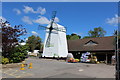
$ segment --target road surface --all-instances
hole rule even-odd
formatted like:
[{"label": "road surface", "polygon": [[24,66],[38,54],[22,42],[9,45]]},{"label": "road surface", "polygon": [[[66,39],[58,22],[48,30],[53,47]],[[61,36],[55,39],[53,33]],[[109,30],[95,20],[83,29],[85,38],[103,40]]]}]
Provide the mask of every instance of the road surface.
[{"label": "road surface", "polygon": [[34,58],[30,58],[26,59],[26,61],[27,64],[32,63],[33,65],[32,64],[32,69],[28,69],[29,66],[25,67],[25,70],[20,70],[20,67],[10,68],[6,68],[2,69],[2,77],[5,78],[115,78],[114,74],[115,72],[115,66],[108,65],[104,64],[97,64],[81,63],[68,63],[64,61],[61,60],[57,61],[59,60],[45,59]]}]

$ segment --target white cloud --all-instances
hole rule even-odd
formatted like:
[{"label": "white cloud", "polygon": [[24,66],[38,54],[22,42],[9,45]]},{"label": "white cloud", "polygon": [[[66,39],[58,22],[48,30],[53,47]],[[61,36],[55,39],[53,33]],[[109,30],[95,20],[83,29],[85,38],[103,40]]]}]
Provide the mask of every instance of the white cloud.
[{"label": "white cloud", "polygon": [[24,40],[27,41],[29,39],[27,38]]},{"label": "white cloud", "polygon": [[[54,22],[59,22],[59,18],[57,17],[55,17]],[[51,22],[51,19],[50,20]]]},{"label": "white cloud", "polygon": [[37,13],[41,13],[39,14],[44,15],[46,13],[46,9],[41,7],[39,7],[36,12]]},{"label": "white cloud", "polygon": [[38,33],[34,31],[30,32],[34,35],[38,35]]},{"label": "white cloud", "polygon": [[46,13],[46,9],[41,7],[38,7],[36,11],[31,7],[27,6],[24,6],[23,12],[24,11],[26,13],[30,13],[28,12],[35,13],[41,13],[39,14],[44,15]]},{"label": "white cloud", "polygon": [[120,23],[120,16],[119,18],[117,14],[115,14],[115,16],[111,18],[107,18],[106,21],[107,23],[111,25],[116,26],[118,25],[118,20]]},{"label": "white cloud", "polygon": [[56,16],[54,21],[56,22],[59,22],[59,18],[57,17]]},{"label": "white cloud", "polygon": [[[30,19],[28,16],[24,16],[22,19],[22,21],[28,24],[38,23],[41,24],[50,24],[51,21],[47,19],[47,18],[43,16],[39,16],[39,18],[34,20]],[[54,22],[59,22],[59,19],[56,17]]]},{"label": "white cloud", "polygon": [[15,11],[18,15],[22,13],[21,12],[19,9],[15,8],[12,10]]},{"label": "white cloud", "polygon": [[34,12],[33,8],[28,6],[24,6],[23,12],[24,11],[26,13],[32,12],[33,14]]},{"label": "white cloud", "polygon": [[40,16],[39,17],[39,18],[35,20],[33,20],[34,23],[45,24],[49,24],[50,22],[46,17]]},{"label": "white cloud", "polygon": [[[52,21],[50,19],[49,21],[46,17],[42,16],[39,16],[39,18],[35,20],[32,21],[35,23],[44,24],[48,24]],[[54,22],[59,22],[59,18],[57,17],[56,16]]]},{"label": "white cloud", "polygon": [[80,33],[75,32],[71,32],[73,33],[81,36],[83,33],[82,33],[78,32]]},{"label": "white cloud", "polygon": [[33,24],[32,20],[27,16],[24,16],[22,19],[22,21],[28,24]]}]

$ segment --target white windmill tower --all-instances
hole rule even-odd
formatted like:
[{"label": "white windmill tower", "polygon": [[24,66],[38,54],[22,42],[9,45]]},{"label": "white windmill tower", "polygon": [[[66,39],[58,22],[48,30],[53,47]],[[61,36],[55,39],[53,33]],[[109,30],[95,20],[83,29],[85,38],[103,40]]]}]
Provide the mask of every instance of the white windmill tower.
[{"label": "white windmill tower", "polygon": [[41,26],[39,27],[44,27],[46,30],[46,34],[44,44],[43,52],[42,57],[60,57],[58,58],[63,57],[67,57],[68,51],[67,44],[66,35],[66,31],[65,27],[54,22],[55,17],[56,15],[56,11],[54,11],[53,14],[51,22],[47,27]]}]

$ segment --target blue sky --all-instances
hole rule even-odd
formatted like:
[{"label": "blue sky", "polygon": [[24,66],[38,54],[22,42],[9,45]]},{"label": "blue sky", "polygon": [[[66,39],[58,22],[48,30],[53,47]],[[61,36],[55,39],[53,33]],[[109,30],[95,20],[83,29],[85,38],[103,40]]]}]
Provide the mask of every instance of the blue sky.
[{"label": "blue sky", "polygon": [[26,38],[32,35],[32,34],[40,36],[44,41],[45,33],[45,31],[43,30],[38,30],[38,25],[42,25],[46,26],[50,21],[52,13],[52,11],[57,11],[56,22],[66,27],[67,27],[67,34],[76,33],[83,37],[83,36],[87,36],[89,30],[93,30],[96,27],[101,27],[107,32],[106,36],[110,36],[113,35],[114,30],[117,29],[117,24],[118,14],[117,16],[118,11],[118,7],[117,2],[70,2],[61,2],[63,3],[57,2],[59,3],[51,2],[17,2],[3,2],[2,5],[2,17],[4,18],[11,23],[12,26],[22,24],[26,29],[28,33],[27,35],[20,37],[22,38]]}]

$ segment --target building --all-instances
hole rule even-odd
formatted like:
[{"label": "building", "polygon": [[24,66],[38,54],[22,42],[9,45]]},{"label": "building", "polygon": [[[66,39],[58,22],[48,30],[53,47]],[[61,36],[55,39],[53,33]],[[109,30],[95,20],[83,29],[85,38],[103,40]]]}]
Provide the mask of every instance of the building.
[{"label": "building", "polygon": [[111,63],[111,58],[115,53],[115,37],[114,36],[110,36],[108,37],[104,37],[90,38],[82,39],[72,40],[68,40],[68,52],[73,54],[75,58],[81,59],[80,58],[82,54],[83,53],[87,52],[94,53],[95,53],[95,54],[97,57],[98,61],[106,61],[106,63]]},{"label": "building", "polygon": [[53,27],[52,25],[53,29],[51,33],[49,28],[52,26],[50,25],[47,26],[48,29],[46,29],[46,33],[44,45],[42,57],[50,57],[48,58],[52,57],[50,58],[54,57],[58,58],[59,57],[64,57],[62,58],[67,57],[68,51],[67,45],[66,34],[66,30],[64,26],[54,23],[53,22]]}]

